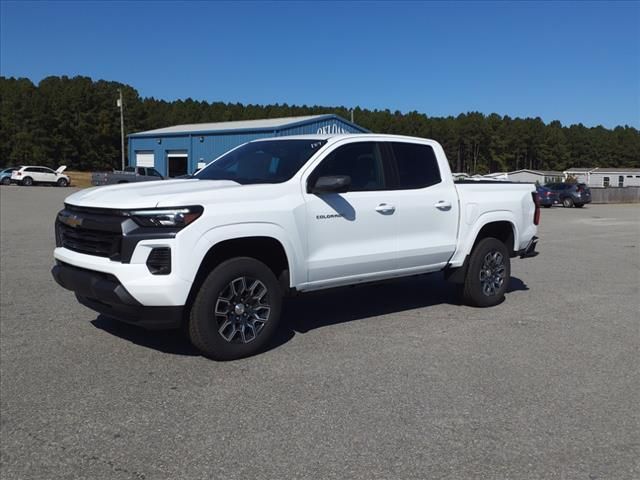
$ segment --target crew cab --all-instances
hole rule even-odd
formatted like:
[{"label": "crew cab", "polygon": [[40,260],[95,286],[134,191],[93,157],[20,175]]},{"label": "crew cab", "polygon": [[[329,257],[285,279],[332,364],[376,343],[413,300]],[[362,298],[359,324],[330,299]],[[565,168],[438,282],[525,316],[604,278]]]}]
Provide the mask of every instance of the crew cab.
[{"label": "crew cab", "polygon": [[54,277],[60,285],[75,292],[80,303],[104,315],[149,328],[186,328],[193,344],[210,358],[225,360],[254,354],[264,348],[279,324],[283,295],[442,271],[449,280],[461,284],[465,303],[483,308],[502,302],[510,279],[510,258],[535,256],[536,232],[540,213],[533,184],[471,181],[454,183],[443,148],[434,140],[388,135],[358,134],[354,135],[281,137],[248,142],[217,158],[191,178],[138,185],[118,185],[84,190],[69,196],[57,217]]},{"label": "crew cab", "polygon": [[95,186],[117,184],[150,181],[162,180],[165,178],[153,167],[130,166],[121,171],[115,170],[111,172],[93,172],[91,184]]}]

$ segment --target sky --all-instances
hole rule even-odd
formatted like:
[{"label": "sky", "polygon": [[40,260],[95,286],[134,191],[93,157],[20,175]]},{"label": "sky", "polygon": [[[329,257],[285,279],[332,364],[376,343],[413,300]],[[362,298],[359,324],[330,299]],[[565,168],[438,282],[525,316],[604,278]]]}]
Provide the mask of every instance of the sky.
[{"label": "sky", "polygon": [[7,77],[27,77],[35,83],[50,75],[85,76],[130,84],[143,96],[168,100],[192,98],[198,100],[263,104],[280,103],[416,111],[432,116],[449,116],[471,111],[521,117],[541,117],[546,123],[558,119],[565,125],[577,123],[611,128],[620,125],[640,126],[640,2],[352,2],[180,2],[0,1],[0,73]]}]

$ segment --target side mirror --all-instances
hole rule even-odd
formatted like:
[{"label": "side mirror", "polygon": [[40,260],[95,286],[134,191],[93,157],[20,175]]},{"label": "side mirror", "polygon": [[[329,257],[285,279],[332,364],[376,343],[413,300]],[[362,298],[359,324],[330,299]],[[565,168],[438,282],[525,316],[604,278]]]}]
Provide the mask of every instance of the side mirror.
[{"label": "side mirror", "polygon": [[347,175],[336,175],[334,176],[323,176],[318,178],[315,183],[310,189],[310,193],[316,194],[329,193],[344,193],[348,191],[351,184],[351,177]]}]

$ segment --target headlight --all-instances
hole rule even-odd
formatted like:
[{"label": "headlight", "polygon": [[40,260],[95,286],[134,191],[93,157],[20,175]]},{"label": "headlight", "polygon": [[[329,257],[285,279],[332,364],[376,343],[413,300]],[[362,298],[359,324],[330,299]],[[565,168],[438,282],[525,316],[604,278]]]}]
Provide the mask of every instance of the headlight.
[{"label": "headlight", "polygon": [[138,210],[130,211],[129,214],[135,222],[144,227],[156,227],[183,228],[195,221],[203,212],[203,207],[199,206],[188,206],[190,207],[166,208]]}]

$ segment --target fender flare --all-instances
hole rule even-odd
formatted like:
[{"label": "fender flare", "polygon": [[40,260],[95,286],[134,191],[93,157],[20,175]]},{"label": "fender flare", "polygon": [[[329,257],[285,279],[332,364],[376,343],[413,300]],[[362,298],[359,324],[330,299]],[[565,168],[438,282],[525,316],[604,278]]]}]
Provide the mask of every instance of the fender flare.
[{"label": "fender flare", "polygon": [[482,213],[476,220],[464,236],[466,237],[458,250],[451,259],[449,263],[451,267],[459,267],[463,265],[465,260],[471,251],[481,230],[486,226],[492,223],[501,222],[507,222],[511,225],[514,243],[511,249],[516,249],[516,246],[519,245],[519,232],[516,219],[512,212],[505,210]]},{"label": "fender flare", "polygon": [[289,282],[291,287],[302,282],[304,275],[304,268],[299,260],[303,256],[301,252],[292,245],[284,228],[274,223],[262,222],[249,222],[242,223],[219,225],[203,233],[191,251],[183,253],[189,257],[188,262],[191,266],[190,270],[183,273],[193,281],[207,253],[218,244],[225,241],[253,237],[264,237],[271,238],[279,242],[283,248],[285,253],[289,270]]}]

